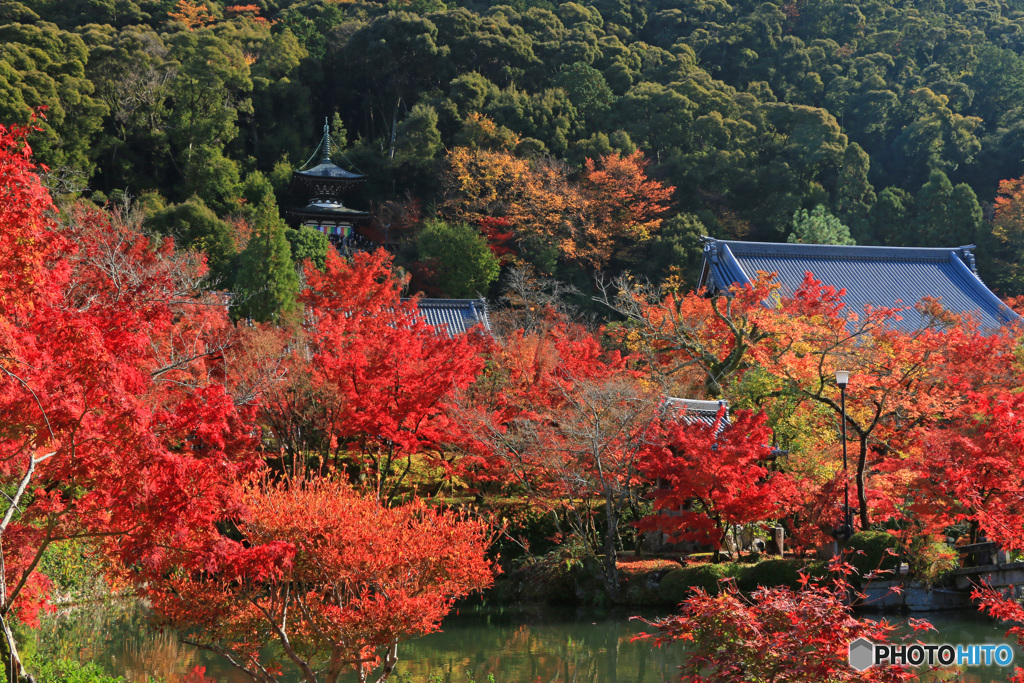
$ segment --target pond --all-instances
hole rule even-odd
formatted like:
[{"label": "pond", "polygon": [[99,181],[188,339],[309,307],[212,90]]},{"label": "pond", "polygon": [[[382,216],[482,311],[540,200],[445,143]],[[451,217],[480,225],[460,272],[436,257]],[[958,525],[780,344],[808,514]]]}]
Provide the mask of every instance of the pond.
[{"label": "pond", "polygon": [[[651,619],[659,615],[635,609],[599,611],[543,606],[475,606],[463,607],[444,622],[442,631],[400,646],[397,683],[487,683],[491,675],[496,683],[659,683],[673,679],[682,652],[680,647],[653,649],[648,643],[631,641],[636,634],[649,628],[630,617],[638,612]],[[49,618],[37,633],[40,653],[97,662],[109,673],[122,675],[129,681],[146,681],[149,675],[171,683],[177,683],[196,666],[205,666],[207,676],[226,683],[240,683],[249,680],[214,655],[179,643],[173,632],[155,633],[147,627],[145,606],[132,602],[86,608]],[[1006,643],[1002,636],[1006,629],[980,615],[939,613],[927,616],[939,631],[921,636],[923,641],[937,643]],[[1004,681],[1010,670],[994,667],[972,667],[957,680],[969,683]],[[1015,648],[1015,664],[1024,666],[1024,653]],[[355,674],[343,679],[347,683],[355,682]],[[285,677],[287,683],[299,680]]]}]

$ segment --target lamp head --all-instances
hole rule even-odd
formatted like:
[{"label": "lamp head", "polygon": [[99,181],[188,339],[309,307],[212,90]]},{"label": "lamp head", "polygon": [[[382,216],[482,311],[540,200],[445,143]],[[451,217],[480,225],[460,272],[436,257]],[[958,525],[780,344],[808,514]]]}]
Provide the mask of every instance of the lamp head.
[{"label": "lamp head", "polygon": [[850,374],[849,371],[843,370],[837,370],[835,373],[835,377],[837,385],[842,389],[845,389],[849,382],[849,378]]}]

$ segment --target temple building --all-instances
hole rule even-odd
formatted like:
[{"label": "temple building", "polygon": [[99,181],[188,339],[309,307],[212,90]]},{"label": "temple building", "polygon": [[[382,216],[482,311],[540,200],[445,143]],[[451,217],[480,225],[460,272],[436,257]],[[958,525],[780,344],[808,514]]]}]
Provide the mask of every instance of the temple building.
[{"label": "temple building", "polygon": [[293,227],[307,226],[326,234],[331,244],[340,251],[347,252],[354,248],[366,248],[366,239],[355,228],[369,224],[369,213],[345,206],[345,200],[362,192],[367,176],[344,170],[331,161],[331,141],[328,125],[325,121],[323,137],[317,151],[323,153],[319,164],[306,170],[297,170],[293,172],[289,190],[292,194],[307,199],[307,205],[286,211],[286,218]]},{"label": "temple building", "polygon": [[926,297],[937,299],[943,308],[955,314],[967,314],[976,319],[982,330],[994,330],[1011,323],[1019,322],[1021,318],[1001,301],[980,279],[975,266],[974,245],[951,248],[918,248],[746,242],[721,240],[704,237],[704,261],[699,284],[710,292],[725,291],[732,285],[752,283],[759,271],[775,272],[785,294],[792,294],[800,285],[808,271],[825,285],[847,289],[843,299],[848,309],[862,315],[865,306],[905,308],[896,327],[906,332],[923,329],[931,320],[915,309],[915,305]]}]

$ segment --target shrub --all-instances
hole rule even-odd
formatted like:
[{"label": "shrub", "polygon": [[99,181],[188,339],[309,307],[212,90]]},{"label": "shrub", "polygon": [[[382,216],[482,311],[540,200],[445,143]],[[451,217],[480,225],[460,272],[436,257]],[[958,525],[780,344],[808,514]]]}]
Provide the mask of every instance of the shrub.
[{"label": "shrub", "polygon": [[66,659],[29,662],[37,683],[124,683],[125,679],[120,676],[115,677],[105,674],[101,668],[94,663],[83,663]]},{"label": "shrub", "polygon": [[849,556],[848,560],[854,567],[862,578],[869,573],[880,569],[885,570],[894,570],[898,568],[898,557],[889,551],[896,551],[898,547],[898,542],[896,538],[888,533],[880,531],[862,531],[854,534],[847,543],[845,549]]},{"label": "shrub", "polygon": [[761,587],[767,588],[782,587],[797,588],[799,584],[799,571],[796,563],[782,559],[770,559],[756,564],[743,567],[737,583],[740,590],[749,592]]},{"label": "shrub", "polygon": [[944,542],[936,541],[922,540],[912,544],[909,556],[909,568],[912,575],[923,584],[929,587],[939,582],[950,572],[959,566],[959,553]]},{"label": "shrub", "polygon": [[[853,615],[848,604],[848,586],[841,578],[828,585],[810,584],[798,592],[782,587],[760,589],[748,598],[733,586],[727,586],[717,596],[695,594],[681,604],[681,613],[648,623],[659,630],[655,633],[641,633],[634,638],[651,641],[657,645],[682,642],[685,646],[676,679],[722,683],[787,680],[796,683],[852,683],[869,679],[893,683],[918,680],[914,673],[902,666],[879,667],[865,675],[849,666],[849,644],[859,638],[866,638],[874,642],[888,642],[896,633],[895,626],[884,621],[860,620]],[[931,627],[925,622],[911,625],[915,629]],[[902,642],[913,639],[909,633]]]},{"label": "shrub", "polygon": [[691,596],[691,588],[700,587],[710,594],[715,594],[719,592],[719,581],[730,578],[734,579],[739,576],[740,566],[734,563],[723,563],[721,564],[705,564],[682,568],[671,571],[663,578],[659,587],[659,593],[665,602],[679,603]]}]

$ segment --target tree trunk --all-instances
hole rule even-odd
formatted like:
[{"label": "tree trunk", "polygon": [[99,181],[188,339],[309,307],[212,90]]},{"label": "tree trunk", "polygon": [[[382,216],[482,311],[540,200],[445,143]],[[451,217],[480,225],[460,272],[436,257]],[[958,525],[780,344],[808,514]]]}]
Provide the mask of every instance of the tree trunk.
[{"label": "tree trunk", "polygon": [[385,655],[383,665],[383,669],[380,676],[377,680],[377,683],[385,683],[393,672],[398,660],[397,651],[398,642],[397,640],[392,643]]},{"label": "tree trunk", "polygon": [[604,546],[604,565],[603,570],[606,588],[609,596],[613,601],[617,597],[619,585],[619,579],[617,567],[617,555],[615,542],[617,531],[617,516],[614,511],[611,500],[606,498],[606,536]]},{"label": "tree trunk", "polygon": [[[728,532],[728,528],[718,524],[718,527],[720,531],[720,535],[717,543],[714,548],[712,560],[712,564],[719,564],[721,561],[721,548],[725,541],[726,536]],[[738,553],[736,557],[739,557]]]},{"label": "tree trunk", "polygon": [[866,475],[867,439],[866,435],[861,437],[856,476],[857,492],[861,529],[866,531],[869,527],[868,508],[866,494]]},{"label": "tree trunk", "polygon": [[392,118],[389,145],[388,159],[394,159],[396,139],[397,119],[398,111],[401,104],[401,98],[399,98],[395,105]]},{"label": "tree trunk", "polygon": [[3,664],[5,672],[4,680],[8,683],[35,683],[35,679],[25,669],[19,655],[15,639],[8,620],[0,616],[0,630],[2,630],[2,638],[0,638],[0,660]]}]

